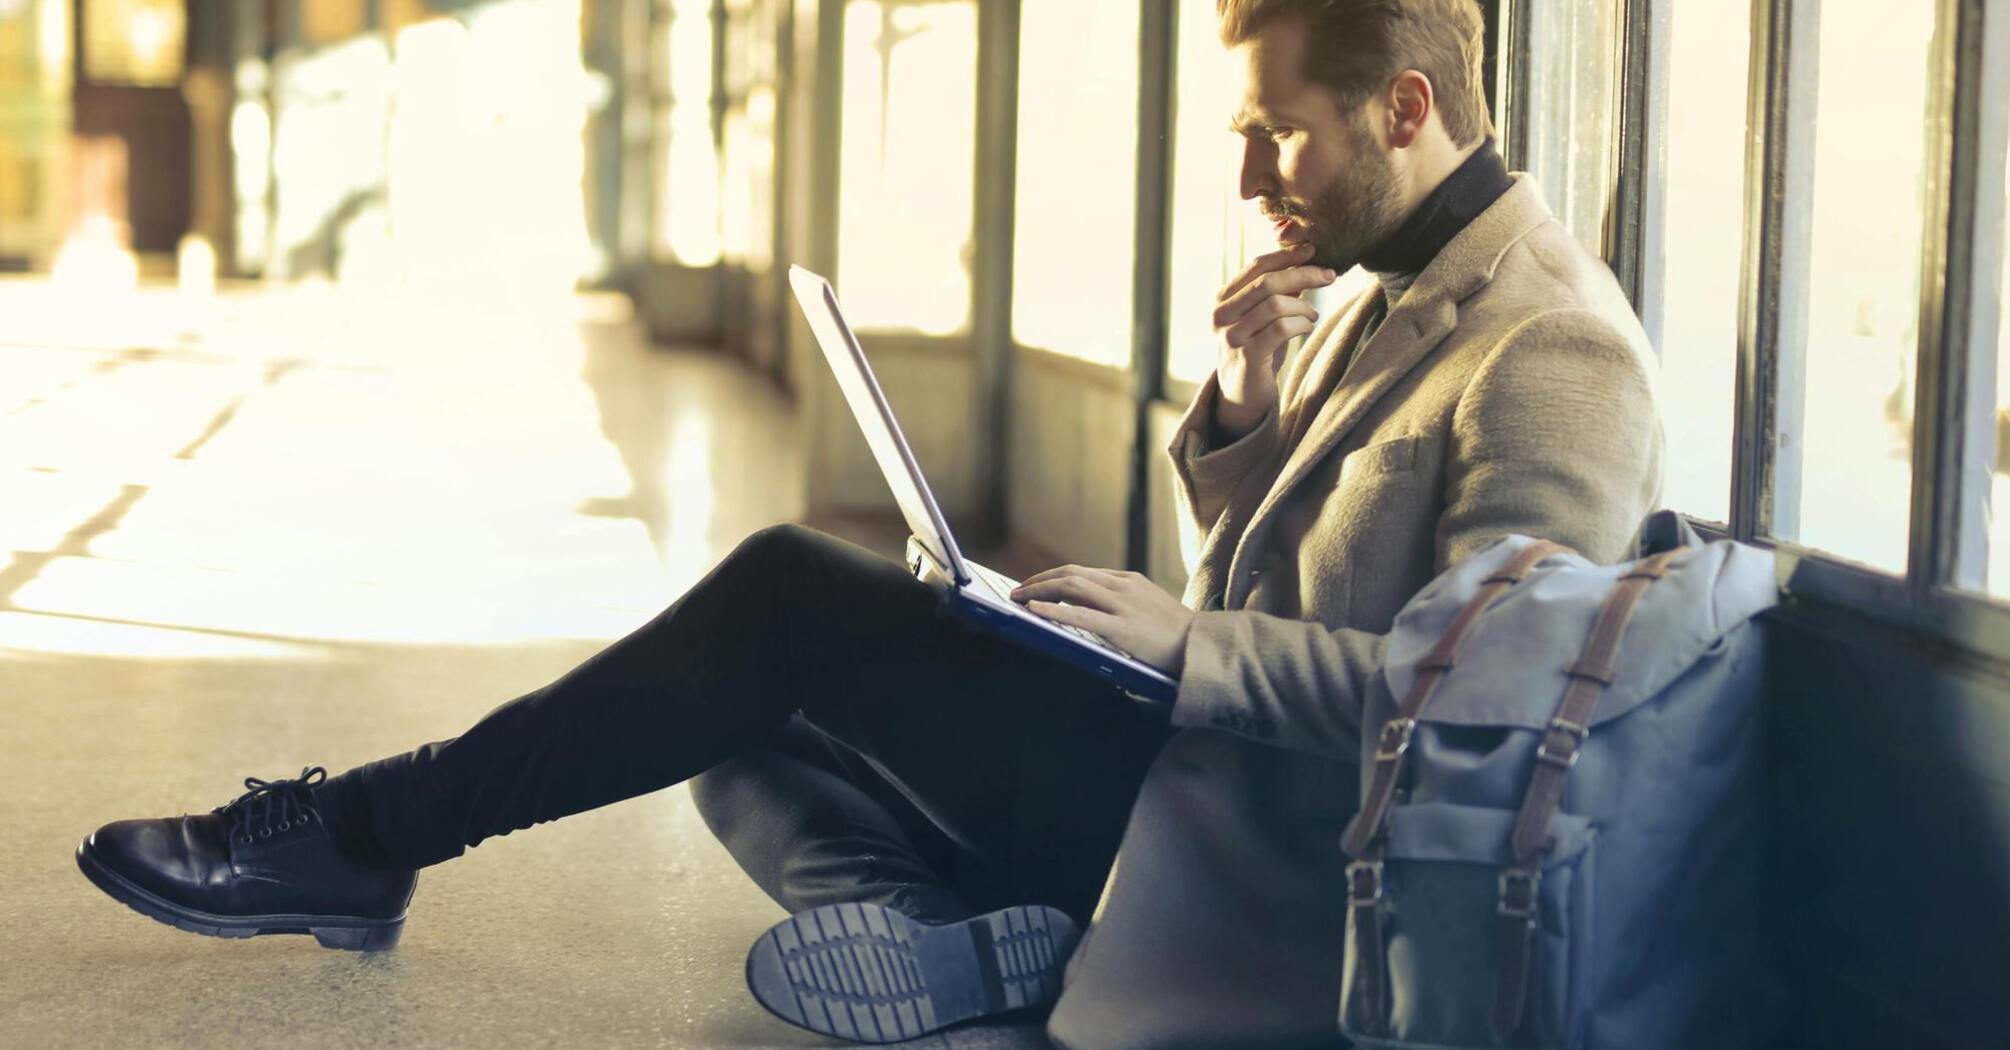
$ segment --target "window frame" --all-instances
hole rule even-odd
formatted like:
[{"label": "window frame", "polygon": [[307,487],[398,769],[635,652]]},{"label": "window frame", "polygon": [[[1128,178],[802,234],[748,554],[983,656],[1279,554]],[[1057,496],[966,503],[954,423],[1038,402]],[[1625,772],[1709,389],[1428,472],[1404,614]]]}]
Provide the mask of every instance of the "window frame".
[{"label": "window frame", "polygon": [[[1803,430],[1810,221],[1819,0],[1752,0],[1743,250],[1741,263],[1729,523],[1693,522],[1708,539],[1731,538],[1777,553],[1782,593],[1798,615],[1847,627],[1867,621],[1997,662],[2010,663],[2010,599],[1986,595],[1987,516],[1993,474],[1995,393],[2002,273],[2006,260],[2004,186],[2010,105],[2010,9],[1990,10],[1991,0],[1935,0],[1936,32],[1930,67],[1930,132],[1916,367],[1910,532],[1904,573],[1882,571],[1776,535],[1795,531],[1800,505],[1799,443]],[[1665,144],[1668,126],[1668,54],[1672,0],[1626,0],[1619,44],[1618,176],[1607,260],[1654,337],[1660,328],[1664,183],[1652,163]],[[1173,47],[1177,11],[1147,4],[1148,36],[1164,33],[1163,52],[1145,51],[1140,100],[1143,131],[1156,110],[1165,141],[1157,150],[1141,135],[1137,385],[1141,402],[1189,403],[1200,385],[1166,373],[1164,243],[1171,195],[1144,186],[1153,153],[1169,154],[1177,86]],[[1533,38],[1529,0],[1492,0],[1495,115],[1501,146],[1511,168],[1525,169]],[[1147,252],[1147,206],[1161,225],[1157,252]],[[1135,566],[1144,555],[1137,527],[1130,546]]]},{"label": "window frame", "polygon": [[[1176,117],[1178,4],[1168,1],[1141,4],[1139,31],[1138,149],[1135,196],[1132,349],[1128,380],[1133,403],[1133,458],[1124,550],[1127,568],[1144,573],[1150,566],[1149,538],[1151,530],[1150,472],[1161,467],[1162,452],[1150,442],[1152,405],[1170,395],[1189,401],[1199,386],[1177,382],[1169,373],[1170,246],[1173,217],[1171,164]],[[1178,385],[1193,386],[1182,393]]]},{"label": "window frame", "polygon": [[[1750,142],[1746,164],[1745,256],[1742,275],[1730,524],[1696,523],[1707,538],[1733,538],[1777,553],[1781,586],[1791,608],[1811,620],[1843,627],[1866,620],[1998,662],[2010,660],[2010,603],[1982,592],[1987,565],[1987,512],[1993,472],[1995,380],[2004,238],[2005,125],[2010,103],[2010,11],[1988,11],[1988,0],[1935,0],[1936,29],[1930,67],[1926,205],[1916,363],[1910,531],[1905,572],[1887,573],[1773,534],[1797,525],[1809,234],[1805,207],[1813,177],[1812,123],[1819,0],[1753,0]],[[1664,80],[1628,103],[1652,127]],[[1665,19],[1628,19],[1628,37],[1666,33]],[[1641,271],[1652,288],[1651,255]],[[1637,8],[1651,10],[1657,0],[1634,0]]]},{"label": "window frame", "polygon": [[[1144,287],[1140,287],[1139,319],[1142,326],[1148,316],[1157,342],[1152,354],[1154,376],[1139,376],[1139,383],[1152,391],[1151,398],[1181,407],[1190,404],[1205,383],[1173,375],[1170,345],[1171,273],[1172,227],[1176,221],[1171,166],[1177,147],[1179,80],[1179,38],[1182,31],[1179,3],[1169,0],[1164,3],[1146,3],[1147,50],[1142,57],[1146,64],[1158,63],[1153,84],[1141,84],[1141,100],[1146,86],[1156,88],[1160,140],[1156,143],[1160,180],[1156,205],[1149,219],[1162,227],[1155,238],[1158,277],[1151,291],[1153,307],[1147,316],[1143,304]],[[1147,221],[1140,182],[1140,223]],[[1141,422],[1141,447],[1150,430]],[[1140,345],[1138,359],[1141,371],[1146,360]],[[1154,33],[1157,37],[1158,54],[1152,52]],[[1152,455],[1159,456],[1163,450],[1151,449]]]}]

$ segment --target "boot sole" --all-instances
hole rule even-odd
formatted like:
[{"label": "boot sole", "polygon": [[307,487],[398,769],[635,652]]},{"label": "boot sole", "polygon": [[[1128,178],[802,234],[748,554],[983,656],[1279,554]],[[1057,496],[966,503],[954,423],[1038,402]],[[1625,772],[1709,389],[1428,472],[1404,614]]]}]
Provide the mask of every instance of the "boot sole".
[{"label": "boot sole", "polygon": [[352,951],[379,951],[394,947],[400,938],[405,919],[403,915],[391,920],[374,920],[357,917],[287,914],[230,916],[212,914],[175,904],[133,883],[94,856],[87,841],[77,849],[76,859],[81,872],[102,891],[140,914],[188,932],[214,937],[239,938],[271,934],[310,934],[325,948]]},{"label": "boot sole", "polygon": [[753,945],[747,961],[747,985],[761,1005],[785,1022],[829,1036],[863,1043],[884,1043],[916,1038],[947,1026],[979,1017],[1047,1004],[1059,995],[1062,969],[1079,936],[1075,923],[1059,910],[1037,906],[1013,907],[944,926],[928,926],[879,905],[846,903],[809,909],[774,926]]}]

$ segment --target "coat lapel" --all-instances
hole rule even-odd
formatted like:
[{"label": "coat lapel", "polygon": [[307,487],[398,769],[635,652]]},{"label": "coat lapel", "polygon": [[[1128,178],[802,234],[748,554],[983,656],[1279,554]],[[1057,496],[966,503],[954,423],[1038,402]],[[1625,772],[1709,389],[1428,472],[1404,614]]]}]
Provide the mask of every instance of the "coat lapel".
[{"label": "coat lapel", "polygon": [[[1306,429],[1305,408],[1318,403],[1308,398],[1307,390],[1328,389],[1345,368],[1349,350],[1359,342],[1360,331],[1383,296],[1379,285],[1356,297],[1346,308],[1348,312],[1318,344],[1302,348],[1303,361],[1288,363],[1280,379],[1282,400],[1279,423],[1286,449]],[[1204,538],[1185,587],[1183,601],[1194,609],[1221,608],[1232,560],[1256,508],[1265,497],[1277,473],[1269,466],[1251,471],[1233,491],[1218,521]]]},{"label": "coat lapel", "polygon": [[[1389,313],[1370,338],[1345,357],[1344,373],[1326,388],[1322,403],[1291,448],[1280,473],[1251,516],[1244,532],[1245,539],[1257,536],[1277,507],[1333,451],[1378,401],[1451,333],[1457,322],[1456,303],[1438,300],[1423,305],[1408,295],[1403,305]],[[1259,544],[1239,543],[1229,571],[1230,591],[1225,597],[1226,608],[1238,608],[1246,596],[1249,580],[1242,561]],[[1316,386],[1308,394],[1316,399],[1321,395]]]}]

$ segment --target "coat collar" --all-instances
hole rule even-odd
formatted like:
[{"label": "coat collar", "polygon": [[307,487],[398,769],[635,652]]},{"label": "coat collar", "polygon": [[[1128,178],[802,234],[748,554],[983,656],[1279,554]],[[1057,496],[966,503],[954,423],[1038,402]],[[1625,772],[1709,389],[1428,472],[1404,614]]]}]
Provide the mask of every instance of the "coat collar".
[{"label": "coat collar", "polygon": [[1456,329],[1460,304],[1489,284],[1507,251],[1532,229],[1554,218],[1532,176],[1518,172],[1512,187],[1447,244],[1424,270],[1367,341],[1357,346],[1359,333],[1382,294],[1378,285],[1355,301],[1351,314],[1308,357],[1308,364],[1285,409],[1287,459],[1249,518],[1247,526],[1229,535],[1221,528],[1201,555],[1202,568],[1220,571],[1207,563],[1220,555],[1213,547],[1232,545],[1224,608],[1239,608],[1251,586],[1246,562],[1258,544],[1247,542],[1258,535],[1278,506],[1360,422],[1372,407]]}]

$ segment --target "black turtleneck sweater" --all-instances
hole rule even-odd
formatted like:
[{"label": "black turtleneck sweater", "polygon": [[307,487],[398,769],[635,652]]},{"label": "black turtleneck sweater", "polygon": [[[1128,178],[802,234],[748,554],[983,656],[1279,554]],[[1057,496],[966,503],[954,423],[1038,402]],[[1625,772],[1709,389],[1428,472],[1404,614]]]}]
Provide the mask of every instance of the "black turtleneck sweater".
[{"label": "black turtleneck sweater", "polygon": [[1510,188],[1513,182],[1490,136],[1425,198],[1409,218],[1363,259],[1361,265],[1374,275],[1385,291],[1386,309],[1398,303],[1413,281],[1452,239]]}]

